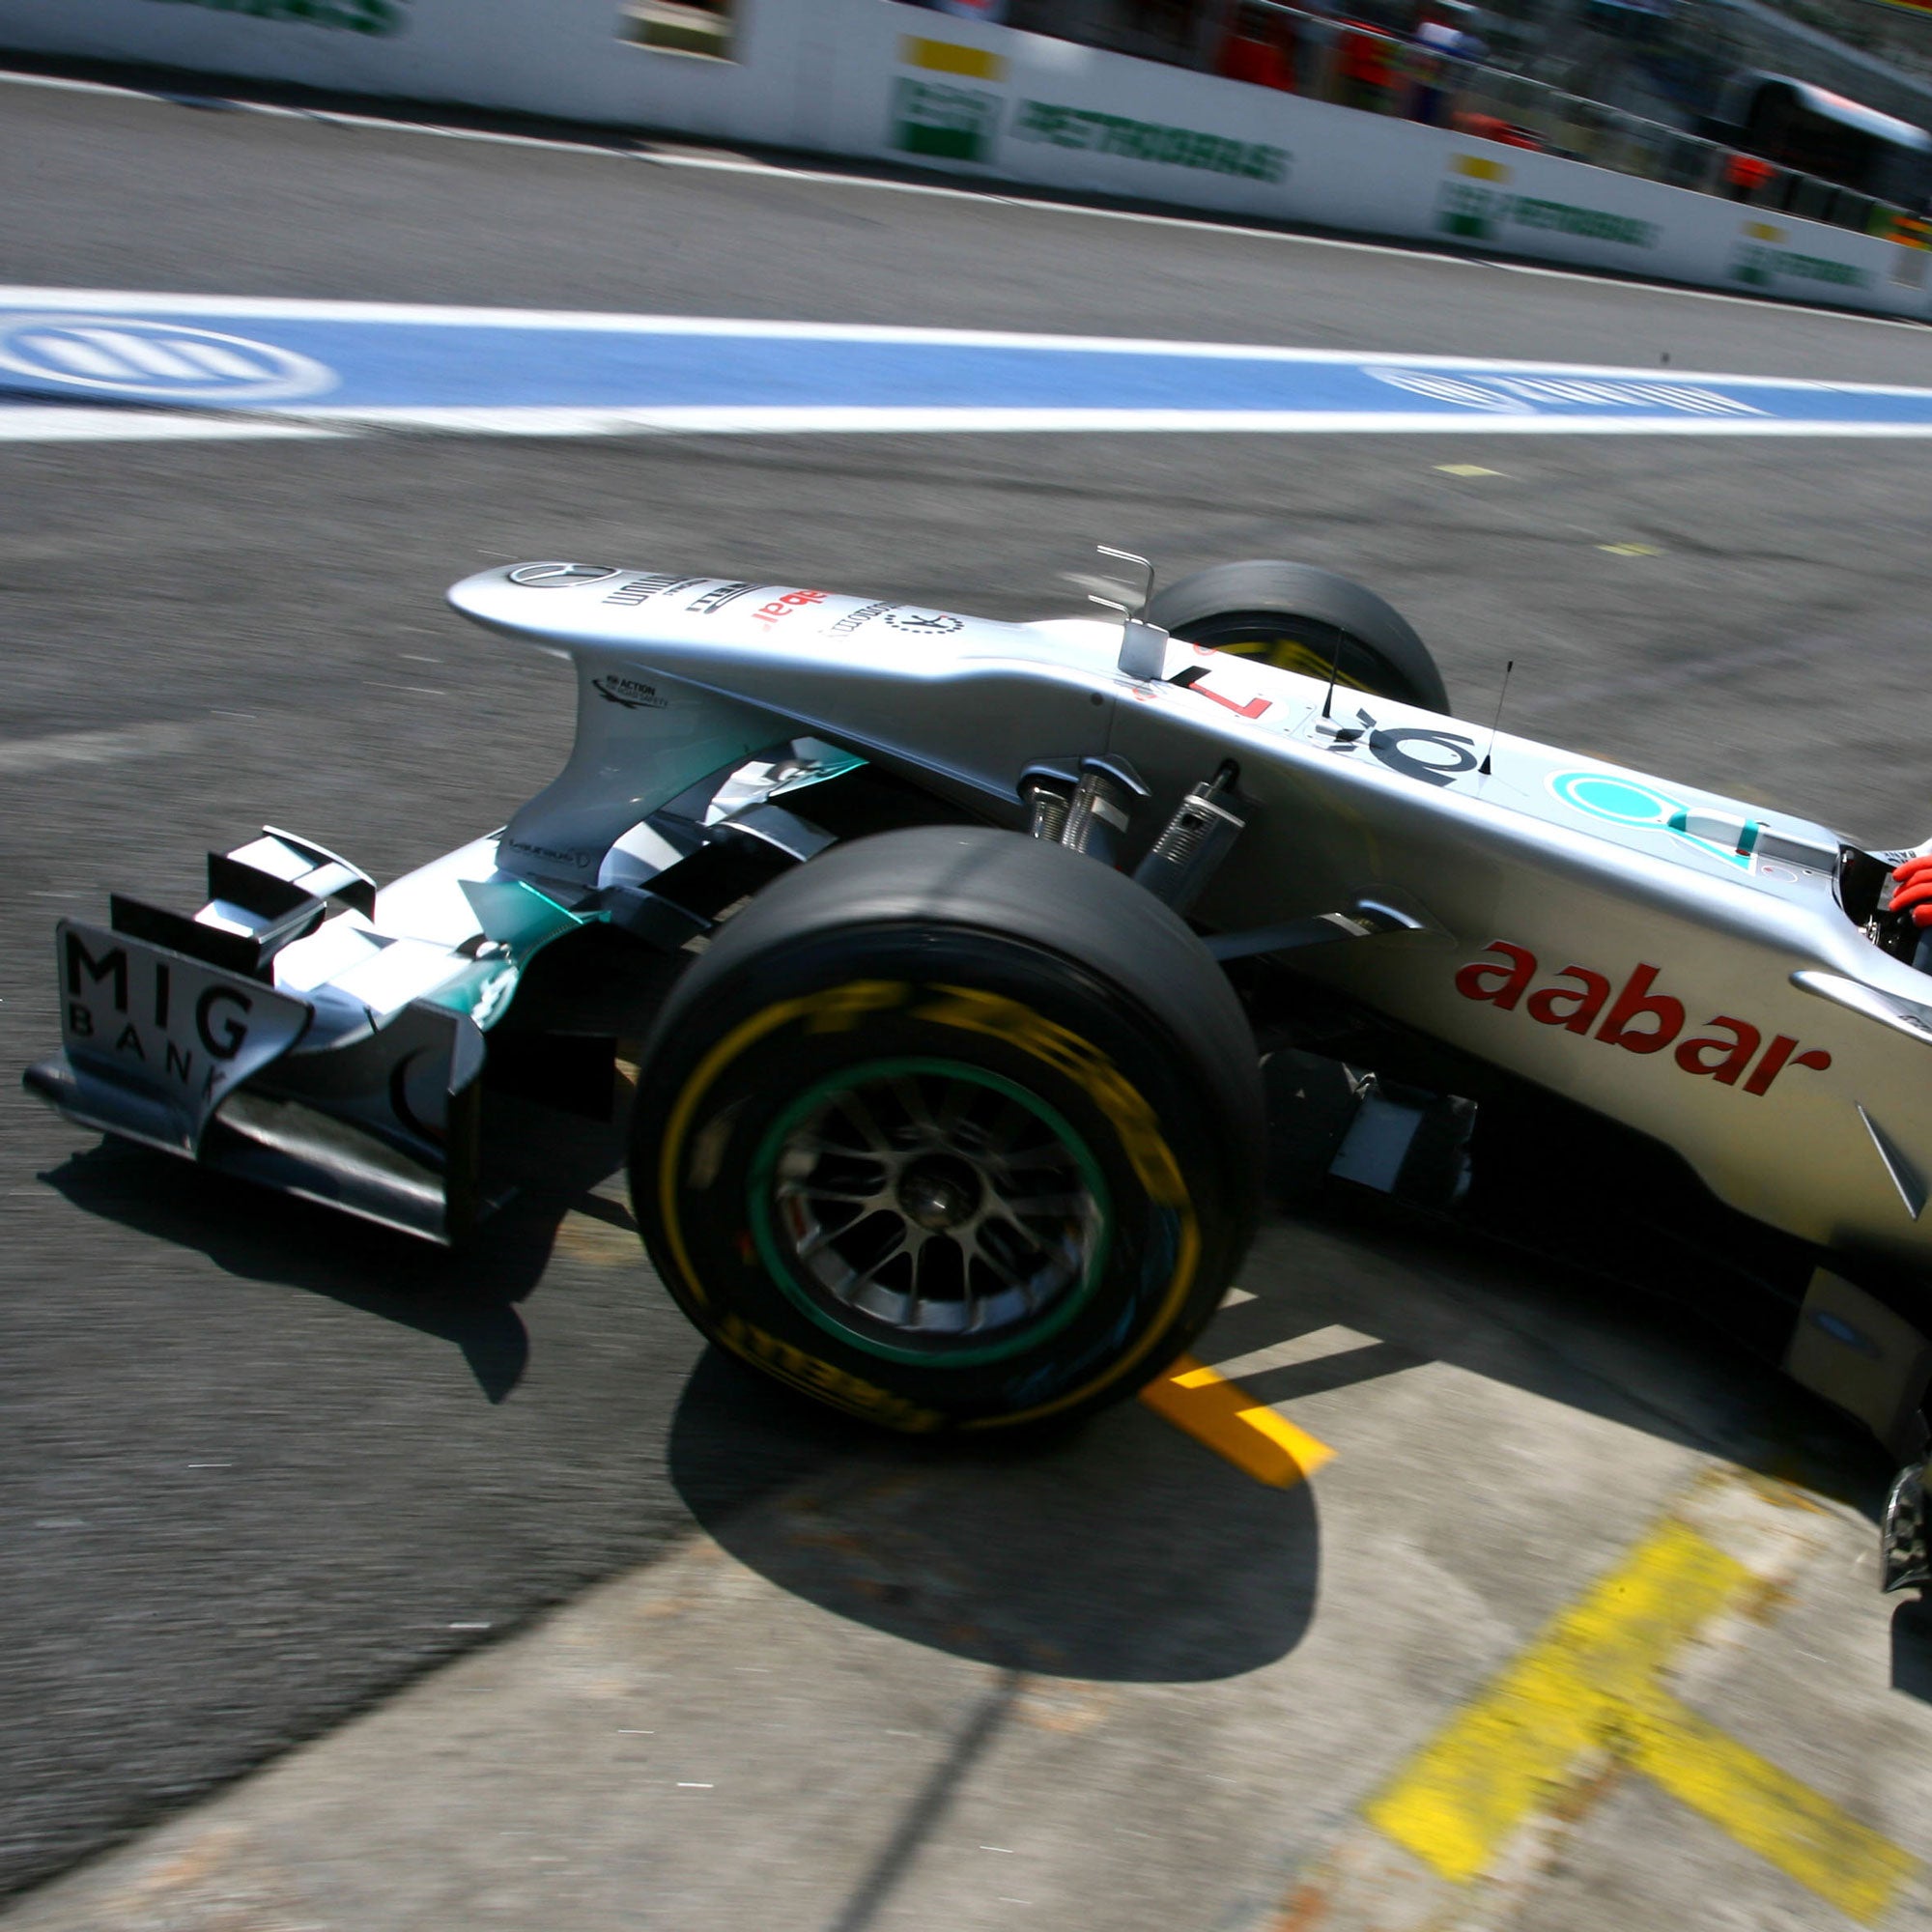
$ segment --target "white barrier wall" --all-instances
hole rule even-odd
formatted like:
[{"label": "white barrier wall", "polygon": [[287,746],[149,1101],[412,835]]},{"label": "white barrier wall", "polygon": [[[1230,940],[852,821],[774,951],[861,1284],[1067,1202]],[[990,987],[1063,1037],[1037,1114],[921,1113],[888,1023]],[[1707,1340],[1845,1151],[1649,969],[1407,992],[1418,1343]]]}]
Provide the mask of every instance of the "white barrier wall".
[{"label": "white barrier wall", "polygon": [[1905,315],[1928,315],[1927,252],[1548,156],[882,0],[740,0],[733,61],[638,47],[618,39],[619,0],[0,0],[0,46],[179,66],[370,95],[441,101],[919,163],[951,172],[1495,250],[1533,258]]}]

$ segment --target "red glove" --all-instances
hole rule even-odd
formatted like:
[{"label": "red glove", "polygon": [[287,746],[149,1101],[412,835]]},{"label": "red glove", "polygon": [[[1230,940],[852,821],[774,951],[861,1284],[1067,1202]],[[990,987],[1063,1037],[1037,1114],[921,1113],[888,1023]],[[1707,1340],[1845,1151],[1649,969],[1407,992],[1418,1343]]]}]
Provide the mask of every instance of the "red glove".
[{"label": "red glove", "polygon": [[1888,910],[1895,913],[1910,910],[1915,924],[1920,927],[1932,926],[1932,856],[1920,856],[1909,860],[1895,868],[1891,876],[1897,883]]}]

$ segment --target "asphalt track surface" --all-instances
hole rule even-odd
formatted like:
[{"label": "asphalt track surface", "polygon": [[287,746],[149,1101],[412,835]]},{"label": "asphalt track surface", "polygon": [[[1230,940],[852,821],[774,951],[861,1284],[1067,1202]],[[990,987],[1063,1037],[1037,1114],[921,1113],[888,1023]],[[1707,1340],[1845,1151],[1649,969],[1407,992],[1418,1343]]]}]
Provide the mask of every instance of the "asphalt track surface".
[{"label": "asphalt track surface", "polygon": [[[1293,554],[1369,581],[1410,614],[1473,713],[1513,658],[1515,728],[1901,844],[1932,831],[1925,459],[1917,443],[1463,437],[654,438],[504,441],[395,435],[305,443],[8,445],[0,449],[1,1065],[18,1066],[52,1043],[51,921],[98,911],[110,886],[191,906],[203,851],[269,820],[307,832],[386,876],[491,826],[555,770],[569,727],[562,668],[464,627],[440,605],[444,584],[493,560],[575,554],[868,590],[1018,618],[1078,610],[1096,540],[1153,554],[1169,576],[1228,555]],[[612,1145],[586,1130],[473,1254],[449,1260],[76,1133],[9,1088],[0,1103],[6,1643],[0,1647],[0,1884],[23,1888],[380,1698],[411,1676],[811,1468],[847,1435],[707,1357],[630,1252]],[[1391,250],[1361,250],[967,200],[7,87],[1,103],[0,271],[13,284],[1032,329],[1678,367],[1869,383],[1932,384],[1932,336],[1920,329]],[[1777,1418],[1868,1500],[1878,1458],[1801,1399],[1646,1312],[1630,1332],[1718,1406]],[[1543,1292],[1536,1270],[1462,1253],[1442,1262],[1472,1310],[1520,1308]],[[1351,1230],[1365,1292],[1393,1233]],[[1217,1667],[1254,1661],[1236,1628]]]}]

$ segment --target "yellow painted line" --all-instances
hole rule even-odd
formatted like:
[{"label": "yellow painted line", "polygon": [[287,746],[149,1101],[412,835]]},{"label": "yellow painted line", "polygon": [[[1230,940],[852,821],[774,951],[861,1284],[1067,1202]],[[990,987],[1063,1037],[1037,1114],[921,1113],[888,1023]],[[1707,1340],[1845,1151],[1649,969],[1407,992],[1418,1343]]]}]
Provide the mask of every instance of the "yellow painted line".
[{"label": "yellow painted line", "polygon": [[901,36],[898,55],[902,65],[997,82],[1005,80],[1007,64],[1004,56],[986,50],[913,36]]},{"label": "yellow painted line", "polygon": [[1916,1863],[1905,1852],[1673,1699],[1660,1697],[1654,1709],[1634,1708],[1626,1715],[1625,1744],[1629,1763],[1739,1842],[1861,1923],[1871,1923],[1886,1911],[1895,1889],[1912,1874]]},{"label": "yellow painted line", "polygon": [[1631,543],[1607,544],[1596,546],[1599,550],[1610,554],[1634,556],[1662,554],[1661,550],[1656,547]]},{"label": "yellow painted line", "polygon": [[1369,1821],[1445,1878],[1466,1883],[1486,1870],[1509,1835],[1537,1812],[1557,1805],[1602,1753],[1643,1774],[1743,1844],[1856,1920],[1878,1918],[1915,1864],[1907,1855],[1828,1800],[1719,1731],[1664,1689],[1657,1677],[1704,1625],[1761,1587],[1752,1572],[1686,1523],[1667,1518],[1614,1569],[1558,1615],[1512,1664],[1446,1725],[1365,1808]]},{"label": "yellow painted line", "polygon": [[1464,154],[1456,156],[1451,162],[1452,171],[1465,177],[1489,182],[1505,183],[1511,179],[1511,168],[1509,164],[1490,157]]},{"label": "yellow painted line", "polygon": [[1435,466],[1439,472],[1464,478],[1495,476],[1505,473],[1482,466],[1470,464],[1443,464]]},{"label": "yellow painted line", "polygon": [[1285,1489],[1304,1480],[1335,1454],[1331,1448],[1254,1399],[1233,1381],[1182,1355],[1169,1371],[1141,1392],[1142,1403],[1262,1483]]}]

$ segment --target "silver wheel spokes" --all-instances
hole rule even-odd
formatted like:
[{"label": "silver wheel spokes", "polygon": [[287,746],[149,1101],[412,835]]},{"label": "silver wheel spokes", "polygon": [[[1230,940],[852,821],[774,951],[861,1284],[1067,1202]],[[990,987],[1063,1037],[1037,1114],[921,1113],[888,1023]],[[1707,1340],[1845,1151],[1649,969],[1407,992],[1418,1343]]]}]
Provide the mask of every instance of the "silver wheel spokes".
[{"label": "silver wheel spokes", "polygon": [[775,1168],[777,1226],[807,1284],[840,1308],[915,1339],[986,1338],[1034,1319],[1081,1286],[1102,1233],[1102,1216],[1076,1155],[1044,1120],[1006,1093],[967,1077],[908,1071],[866,1082],[829,1097],[785,1137]]}]

